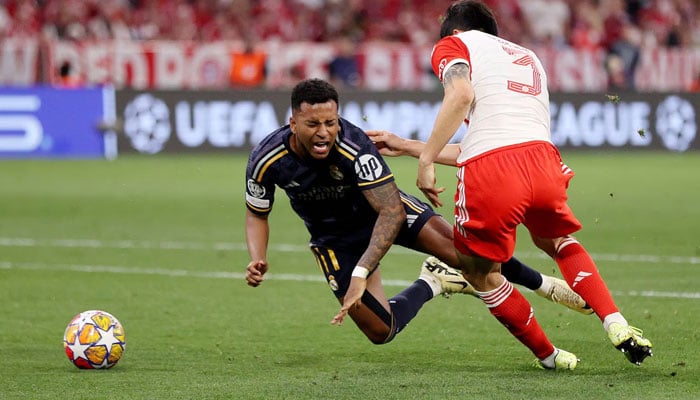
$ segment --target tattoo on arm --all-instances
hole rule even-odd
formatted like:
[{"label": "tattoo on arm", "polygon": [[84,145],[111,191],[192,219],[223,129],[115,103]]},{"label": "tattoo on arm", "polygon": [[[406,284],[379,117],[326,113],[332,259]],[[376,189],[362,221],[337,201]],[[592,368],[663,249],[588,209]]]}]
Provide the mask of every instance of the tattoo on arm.
[{"label": "tattoo on arm", "polygon": [[398,188],[395,183],[389,183],[370,190],[366,190],[364,194],[370,204],[378,214],[372,234],[370,243],[358,263],[358,264],[371,269],[375,267],[392,245],[406,218],[405,212],[400,197]]},{"label": "tattoo on arm", "polygon": [[455,79],[459,78],[462,79],[471,80],[469,75],[470,69],[468,65],[463,63],[457,63],[452,66],[445,71],[443,78],[443,87],[452,86]]}]

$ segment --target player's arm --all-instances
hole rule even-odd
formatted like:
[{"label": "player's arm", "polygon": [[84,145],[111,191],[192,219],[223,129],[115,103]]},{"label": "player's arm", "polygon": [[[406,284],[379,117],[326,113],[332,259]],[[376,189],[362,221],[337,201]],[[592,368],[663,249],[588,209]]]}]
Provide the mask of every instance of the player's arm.
[{"label": "player's arm", "polygon": [[264,280],[263,275],[267,272],[268,266],[266,256],[269,237],[269,227],[267,215],[263,216],[255,214],[249,210],[246,210],[246,219],[245,228],[247,249],[251,260],[246,267],[246,281],[249,286],[256,287]]},{"label": "player's arm", "polygon": [[[365,132],[375,144],[382,155],[393,157],[407,155],[418,159],[425,146],[425,142],[417,140],[405,139],[391,132],[382,130],[370,130]],[[434,162],[445,165],[455,166],[456,160],[460,153],[460,149],[459,144],[447,144],[440,152]]]},{"label": "player's arm", "polygon": [[474,93],[469,74],[469,66],[464,63],[456,63],[444,71],[443,80],[444,93],[443,100],[434,123],[430,137],[426,143],[419,157],[418,173],[416,185],[424,194],[434,206],[442,206],[439,195],[445,189],[436,187],[436,179],[434,165],[440,153],[463,122],[468,113],[474,98]]},{"label": "player's arm", "polygon": [[372,207],[378,214],[373,230],[369,245],[358,262],[358,265],[365,267],[371,270],[376,266],[384,255],[388,252],[400,230],[406,218],[405,210],[401,201],[398,186],[392,182],[362,192]]},{"label": "player's arm", "polygon": [[363,193],[372,207],[378,214],[371,237],[370,243],[358,262],[357,266],[353,272],[349,287],[343,299],[343,304],[340,311],[335,315],[331,322],[333,324],[341,325],[350,308],[359,303],[361,298],[367,287],[367,274],[377,266],[380,260],[387,252],[393,243],[406,219],[406,215],[400,197],[398,188],[394,181],[374,188],[363,191]]},{"label": "player's arm", "polygon": [[474,93],[469,74],[469,65],[462,63],[456,63],[444,72],[443,81],[444,93],[442,102],[432,129],[430,137],[419,157],[419,164],[433,163],[463,122],[468,113],[474,98]]}]

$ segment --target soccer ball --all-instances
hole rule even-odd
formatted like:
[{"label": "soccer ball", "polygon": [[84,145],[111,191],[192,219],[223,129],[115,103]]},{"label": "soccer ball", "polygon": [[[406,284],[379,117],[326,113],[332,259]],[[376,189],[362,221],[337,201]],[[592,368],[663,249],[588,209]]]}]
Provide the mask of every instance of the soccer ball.
[{"label": "soccer ball", "polygon": [[125,334],[121,323],[112,315],[104,311],[96,310],[89,310],[76,315],[70,322],[65,331],[63,339],[64,349],[69,360],[77,367],[81,369],[104,369],[114,367],[122,356],[125,348]]}]

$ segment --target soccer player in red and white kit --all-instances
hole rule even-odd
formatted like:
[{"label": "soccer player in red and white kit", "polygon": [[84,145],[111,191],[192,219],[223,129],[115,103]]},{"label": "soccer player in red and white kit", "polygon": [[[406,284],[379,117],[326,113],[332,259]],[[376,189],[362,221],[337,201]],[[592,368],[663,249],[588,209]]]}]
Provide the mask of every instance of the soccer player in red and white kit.
[{"label": "soccer player in red and white kit", "polygon": [[[633,363],[639,365],[651,352],[652,343],[638,329],[631,327],[619,311],[594,262],[582,245],[571,235],[582,227],[567,204],[567,186],[574,173],[562,162],[559,152],[550,140],[549,98],[546,75],[541,63],[532,51],[498,37],[496,21],[490,9],[479,1],[464,0],[451,4],[441,25],[440,39],[434,47],[431,59],[433,69],[444,86],[444,96],[430,136],[419,156],[417,186],[436,207],[442,205],[438,195],[445,189],[437,187],[434,163],[443,160],[457,160],[458,178],[455,200],[455,247],[465,276],[494,316],[516,337],[535,354],[545,369],[575,369],[578,360],[574,354],[553,347],[538,323],[528,302],[500,273],[501,264],[513,256],[517,225],[524,224],[536,245],[554,259],[568,284],[581,296],[600,318],[611,342]],[[462,122],[468,123],[468,131],[457,148],[447,144]]]}]

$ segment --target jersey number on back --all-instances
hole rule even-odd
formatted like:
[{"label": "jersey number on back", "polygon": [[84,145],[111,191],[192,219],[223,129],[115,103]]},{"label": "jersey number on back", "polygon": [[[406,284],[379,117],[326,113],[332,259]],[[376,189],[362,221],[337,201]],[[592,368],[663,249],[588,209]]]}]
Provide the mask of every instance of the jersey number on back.
[{"label": "jersey number on back", "polygon": [[502,47],[509,55],[521,55],[523,56],[513,61],[513,64],[525,67],[530,67],[532,71],[532,84],[530,84],[508,80],[508,90],[509,90],[519,93],[535,96],[540,94],[542,90],[542,81],[541,74],[531,55],[515,49],[504,46]]}]

